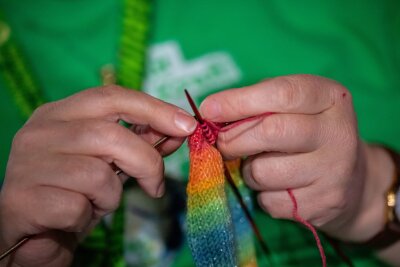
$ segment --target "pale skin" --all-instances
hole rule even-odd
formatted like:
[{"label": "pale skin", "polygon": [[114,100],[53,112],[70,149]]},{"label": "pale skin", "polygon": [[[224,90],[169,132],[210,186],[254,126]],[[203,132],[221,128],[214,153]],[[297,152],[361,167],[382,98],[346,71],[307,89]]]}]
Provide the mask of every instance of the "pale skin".
[{"label": "pale skin", "polygon": [[[292,188],[298,202],[300,215],[321,230],[332,236],[345,241],[359,242],[366,241],[381,230],[385,222],[385,195],[391,184],[394,171],[394,164],[386,151],[379,147],[366,144],[359,138],[356,119],[349,90],[334,81],[320,77],[308,75],[295,75],[267,80],[252,86],[224,91],[210,96],[202,103],[200,109],[205,118],[216,122],[235,121],[270,112],[274,114],[246,122],[226,132],[220,133],[217,143],[219,149],[226,158],[247,157],[243,169],[244,178],[248,186],[259,192],[258,201],[261,207],[275,218],[292,219],[292,203],[285,189]],[[400,267],[399,242],[379,253],[383,260]]]},{"label": "pale skin", "polygon": [[[80,239],[104,216],[118,207],[122,189],[122,184],[127,177],[120,177],[115,174],[109,163],[114,163],[127,174],[136,178],[139,184],[150,196],[160,197],[164,191],[162,154],[170,153],[180,145],[185,137],[194,131],[197,123],[192,116],[176,107],[141,93],[112,86],[86,90],[64,100],[46,105],[38,109],[23,128],[17,134],[14,140],[7,169],[5,181],[0,196],[0,249],[3,251],[25,235],[36,235],[16,252],[10,263],[2,262],[2,266],[69,266],[73,258],[73,251]],[[164,135],[172,136],[158,151],[152,147],[153,143]],[[143,126],[136,127],[137,135],[116,122],[122,120]]]},{"label": "pale skin", "polygon": [[[148,194],[155,197],[163,195],[163,167],[161,155],[171,153],[182,143],[183,138],[192,133],[196,125],[195,120],[178,108],[141,93],[129,91],[115,86],[88,90],[61,101],[49,104],[37,110],[29,121],[15,137],[0,198],[0,250],[4,249],[25,235],[36,234],[35,238],[29,241],[16,253],[10,266],[68,266],[73,256],[73,250],[77,244],[101,217],[118,207],[122,184],[126,178],[116,176],[109,164],[114,163],[130,176],[136,177],[139,183]],[[292,205],[285,189],[292,188],[299,205],[299,214],[320,229],[330,235],[346,241],[365,241],[379,231],[384,223],[384,195],[390,185],[394,166],[386,152],[380,148],[371,146],[360,140],[350,93],[342,86],[328,79],[306,75],[296,75],[267,80],[248,87],[228,90],[210,96],[201,104],[201,111],[205,118],[222,122],[240,120],[267,112],[275,113],[256,120],[246,122],[219,135],[217,146],[226,158],[247,157],[243,169],[246,183],[258,192],[259,205],[274,217],[292,219]],[[382,258],[396,265],[400,265],[399,250],[395,245],[379,254]],[[174,136],[158,151],[150,146],[162,135]],[[133,133],[116,123],[120,119],[140,125]]]}]

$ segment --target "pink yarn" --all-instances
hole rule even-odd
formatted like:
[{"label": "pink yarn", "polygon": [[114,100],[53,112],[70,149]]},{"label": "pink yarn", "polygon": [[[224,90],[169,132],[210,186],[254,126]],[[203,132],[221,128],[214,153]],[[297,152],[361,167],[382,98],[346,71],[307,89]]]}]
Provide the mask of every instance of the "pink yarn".
[{"label": "pink yarn", "polygon": [[290,197],[293,204],[293,208],[292,212],[293,218],[297,221],[302,224],[311,231],[315,239],[321,258],[323,267],[326,267],[326,256],[324,250],[317,232],[314,226],[310,224],[307,220],[303,219],[298,213],[298,205],[295,197],[293,193],[292,189],[287,189],[287,191]]}]

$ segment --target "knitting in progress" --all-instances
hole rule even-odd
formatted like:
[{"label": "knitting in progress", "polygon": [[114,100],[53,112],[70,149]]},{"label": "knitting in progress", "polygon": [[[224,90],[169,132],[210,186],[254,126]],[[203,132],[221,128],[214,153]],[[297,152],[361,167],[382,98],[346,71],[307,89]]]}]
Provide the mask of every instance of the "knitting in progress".
[{"label": "knitting in progress", "polygon": [[193,135],[189,138],[190,158],[190,176],[187,188],[188,201],[187,204],[187,225],[189,245],[193,256],[197,266],[237,266],[234,235],[233,223],[225,191],[225,179],[222,158],[217,149],[205,141],[201,127],[198,127]]},{"label": "knitting in progress", "polygon": [[[187,233],[189,246],[195,262],[196,266],[241,267],[250,267],[257,266],[256,253],[253,238],[253,231],[263,247],[267,250],[258,234],[258,230],[253,221],[246,212],[252,206],[250,192],[242,180],[240,173],[240,159],[224,163],[220,153],[214,145],[220,132],[238,125],[243,121],[236,122],[224,128],[218,124],[206,121],[202,118],[187,92],[185,92],[195,113],[196,118],[199,122],[198,126],[193,134],[188,139],[190,158],[189,182],[187,188]],[[313,226],[299,216],[297,203],[292,190],[288,189],[293,205],[293,218],[311,230],[315,237],[322,261],[322,266],[327,266],[324,252],[316,231]],[[226,184],[227,178],[230,182],[231,187]]]}]

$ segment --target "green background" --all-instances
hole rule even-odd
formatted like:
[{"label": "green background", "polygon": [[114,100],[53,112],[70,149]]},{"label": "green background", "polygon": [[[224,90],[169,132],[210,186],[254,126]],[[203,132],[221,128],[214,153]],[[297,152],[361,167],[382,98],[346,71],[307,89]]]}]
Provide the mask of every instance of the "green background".
[{"label": "green background", "polygon": [[[242,79],[235,86],[249,85],[269,77],[300,73],[315,74],[331,78],[344,84],[352,93],[362,138],[368,141],[385,143],[400,150],[400,74],[400,1],[345,0],[329,1],[308,0],[304,1],[257,0],[241,1],[237,0],[205,1],[164,0],[155,2],[150,39],[150,45],[172,40],[179,43],[185,56],[189,60],[214,51],[225,51],[229,53],[242,72]],[[106,0],[65,1],[59,0],[30,0],[10,1],[0,0],[0,9],[6,16],[14,38],[19,41],[32,70],[48,100],[53,101],[87,88],[101,84],[99,71],[102,66],[109,63],[116,63],[121,21],[122,1]],[[272,242],[272,248],[281,266],[299,265],[308,266],[320,265],[318,255],[309,232],[288,222],[278,222],[260,214],[258,221],[265,226],[265,237]],[[4,173],[12,137],[24,122],[4,82],[0,79],[0,112],[1,116],[0,161],[0,171]],[[357,252],[353,256],[358,266],[377,266]],[[328,260],[333,265],[340,264],[328,247]],[[186,266],[190,257],[182,256],[176,265]],[[187,255],[184,249],[181,255]]]}]

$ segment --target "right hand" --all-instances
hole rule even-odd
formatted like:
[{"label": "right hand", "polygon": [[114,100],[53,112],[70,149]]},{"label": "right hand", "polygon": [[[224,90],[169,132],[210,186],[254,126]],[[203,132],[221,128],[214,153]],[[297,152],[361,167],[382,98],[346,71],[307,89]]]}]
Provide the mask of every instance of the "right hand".
[{"label": "right hand", "polygon": [[[109,86],[87,90],[60,101],[47,104],[37,109],[30,119],[14,138],[0,199],[0,253],[25,236],[32,236],[15,254],[4,261],[9,266],[68,266],[73,258],[73,252],[78,242],[99,220],[103,216],[113,211],[118,207],[122,191],[123,178],[116,175],[111,166],[112,162],[131,177],[135,177],[142,188],[151,196],[158,197],[162,195],[164,190],[163,173],[163,161],[159,152],[150,145],[160,136],[167,135],[172,137],[162,148],[164,154],[171,152],[180,146],[184,137],[192,133],[196,126],[196,121],[189,114],[178,108],[143,93],[124,89],[117,86]],[[148,125],[143,137],[116,123],[120,120],[139,125]]]}]

